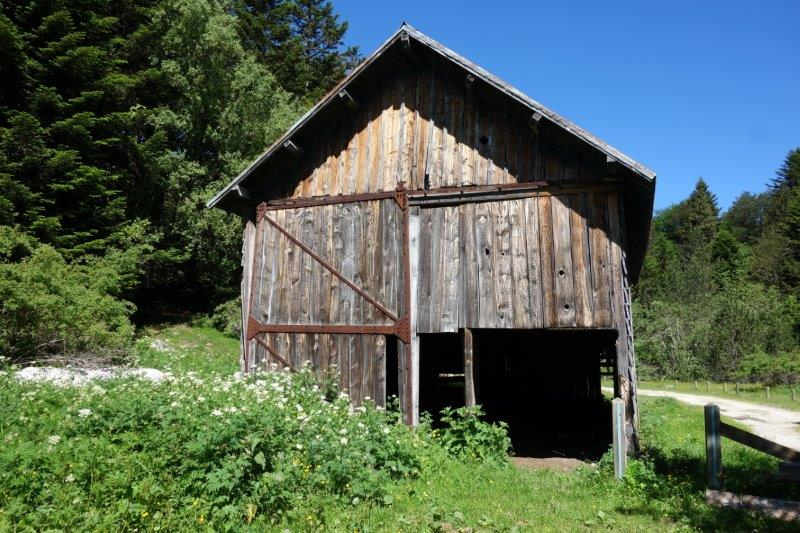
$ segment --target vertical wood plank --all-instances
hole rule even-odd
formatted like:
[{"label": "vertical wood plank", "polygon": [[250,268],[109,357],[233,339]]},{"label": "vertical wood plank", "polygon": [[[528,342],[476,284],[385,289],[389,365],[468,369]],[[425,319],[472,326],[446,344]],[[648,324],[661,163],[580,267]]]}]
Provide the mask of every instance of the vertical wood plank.
[{"label": "vertical wood plank", "polygon": [[251,283],[253,258],[255,243],[255,234],[256,230],[255,226],[251,221],[247,221],[243,233],[241,296],[242,294],[241,306],[242,330],[240,346],[240,370],[243,372],[247,371],[246,364],[250,347],[254,342],[249,343],[246,339],[246,326],[250,311]]},{"label": "vertical wood plank", "polygon": [[526,229],[525,200],[512,200],[508,201],[511,232],[511,256],[512,278],[511,286],[513,301],[512,309],[513,313],[513,328],[532,328],[530,301],[530,287],[527,260],[527,249],[525,235]]},{"label": "vertical wood plank", "polygon": [[593,319],[595,327],[611,327],[610,285],[611,285],[608,232],[607,219],[607,193],[593,192],[591,196],[591,208],[589,233],[592,282],[593,306]]},{"label": "vertical wood plank", "polygon": [[528,272],[529,292],[529,304],[531,328],[543,328],[543,313],[542,290],[543,283],[540,250],[540,233],[538,207],[540,199],[533,197],[524,200],[525,242]]},{"label": "vertical wood plank", "polygon": [[463,228],[462,239],[464,252],[462,256],[462,261],[464,276],[463,284],[464,288],[464,312],[463,327],[478,327],[480,314],[479,309],[480,297],[478,287],[478,253],[475,234],[476,220],[475,203],[470,203],[460,206],[463,222]]},{"label": "vertical wood plank", "polygon": [[444,284],[443,257],[444,233],[443,229],[444,223],[444,211],[440,208],[429,209],[431,218],[431,270],[430,274],[431,292],[430,326],[428,331],[433,332],[441,331],[442,323],[442,311],[444,295]]},{"label": "vertical wood plank", "polygon": [[477,278],[479,301],[479,312],[478,327],[485,328],[496,328],[497,312],[494,285],[494,271],[492,258],[493,252],[493,240],[494,230],[493,218],[487,203],[477,203],[475,207],[475,227]]},{"label": "vertical wood plank", "polygon": [[576,325],[580,327],[593,327],[591,280],[591,264],[589,256],[589,237],[586,220],[587,212],[585,194],[574,195],[570,219],[571,241],[575,299]]},{"label": "vertical wood plank", "polygon": [[417,269],[419,273],[418,289],[417,324],[419,332],[430,332],[431,328],[432,284],[431,278],[432,252],[432,209],[421,209],[419,214],[420,224],[419,249],[415,256],[411,259],[417,261]]},{"label": "vertical wood plank", "polygon": [[488,203],[494,219],[494,241],[492,258],[494,263],[495,287],[495,294],[497,309],[496,328],[510,328],[513,322],[512,267],[511,244],[511,230],[509,220],[509,201],[504,201]]},{"label": "vertical wood plank", "polygon": [[461,330],[463,356],[464,358],[465,397],[465,406],[471,407],[476,405],[474,377],[473,350],[473,334],[471,328],[465,328]]},{"label": "vertical wood plank", "polygon": [[441,320],[440,331],[447,332],[456,332],[458,327],[458,316],[459,252],[460,245],[459,241],[458,212],[458,206],[450,206],[441,209],[443,217],[442,235],[444,240],[441,247],[442,295]]},{"label": "vertical wood plank", "polygon": [[557,313],[557,324],[561,327],[574,327],[576,322],[574,283],[574,275],[572,260],[570,221],[571,203],[572,197],[567,195],[552,197],[553,219],[555,282]]},{"label": "vertical wood plank", "polygon": [[555,278],[554,247],[552,198],[548,195],[538,197],[538,207],[540,238],[541,276],[543,319],[543,328],[558,327],[555,291],[556,293]]}]

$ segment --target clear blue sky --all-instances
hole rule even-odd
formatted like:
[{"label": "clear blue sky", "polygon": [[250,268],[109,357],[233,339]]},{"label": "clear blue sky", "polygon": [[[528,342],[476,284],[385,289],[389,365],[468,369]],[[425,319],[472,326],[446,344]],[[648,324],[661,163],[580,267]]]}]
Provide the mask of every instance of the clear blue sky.
[{"label": "clear blue sky", "polygon": [[483,67],[657,172],[656,208],[662,208],[685,198],[701,175],[709,184],[724,210],[742,191],[762,192],[790,149],[800,146],[800,1],[652,2],[416,1],[379,1],[333,0],[336,11],[350,24],[346,42],[360,47],[362,54],[369,54],[405,21]]}]

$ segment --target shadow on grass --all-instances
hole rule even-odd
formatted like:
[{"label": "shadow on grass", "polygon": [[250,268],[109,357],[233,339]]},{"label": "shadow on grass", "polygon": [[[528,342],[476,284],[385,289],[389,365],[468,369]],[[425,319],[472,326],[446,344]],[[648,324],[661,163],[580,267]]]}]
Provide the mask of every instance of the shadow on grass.
[{"label": "shadow on grass", "polygon": [[[703,531],[755,531],[796,532],[800,528],[797,522],[784,522],[747,511],[715,507],[706,504],[704,495],[706,487],[705,459],[681,449],[674,449],[667,452],[658,448],[648,448],[643,453],[640,461],[650,465],[655,476],[648,480],[646,475],[632,477],[644,496],[642,503],[617,509],[620,513],[649,515],[656,519],[668,518]],[[723,454],[723,489],[735,493],[790,500],[800,500],[800,484],[774,479],[777,462],[769,457],[757,452],[740,448],[731,450],[728,462]]]}]

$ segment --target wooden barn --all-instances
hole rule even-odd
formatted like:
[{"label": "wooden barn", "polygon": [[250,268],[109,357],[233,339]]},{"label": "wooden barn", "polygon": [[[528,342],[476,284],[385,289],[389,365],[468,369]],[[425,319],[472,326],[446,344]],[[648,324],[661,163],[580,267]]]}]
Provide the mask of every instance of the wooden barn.
[{"label": "wooden barn", "polygon": [[595,446],[604,451],[610,439],[610,410],[600,391],[601,375],[613,376],[615,395],[625,400],[629,445],[637,446],[636,378],[629,287],[639,274],[647,243],[655,186],[654,172],[405,23],[208,204],[244,216],[242,300],[243,333],[241,361],[242,371],[311,364],[319,374],[334,372],[355,403],[368,397],[380,405],[396,395],[408,424],[417,424],[421,410],[435,413],[444,406],[481,404],[491,419],[508,421],[515,447],[531,453],[570,453]]}]

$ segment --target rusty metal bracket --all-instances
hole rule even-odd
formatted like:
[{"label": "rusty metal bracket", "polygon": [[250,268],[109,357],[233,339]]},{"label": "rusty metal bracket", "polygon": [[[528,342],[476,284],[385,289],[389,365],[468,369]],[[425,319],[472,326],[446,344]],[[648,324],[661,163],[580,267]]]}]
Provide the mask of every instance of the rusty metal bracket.
[{"label": "rusty metal bracket", "polygon": [[397,315],[387,308],[359,286],[336,270],[331,264],[298,239],[265,213],[262,218],[269,223],[288,239],[308,254],[341,281],[352,289],[387,317],[394,321],[398,320]]},{"label": "rusty metal bracket", "polygon": [[400,181],[397,186],[394,192],[393,198],[399,207],[403,212],[407,211],[408,207],[408,190],[406,189],[403,181]]},{"label": "rusty metal bracket", "polygon": [[406,314],[397,321],[395,325],[395,333],[396,337],[406,344],[409,344],[411,341],[410,328],[410,319],[408,314]]}]

